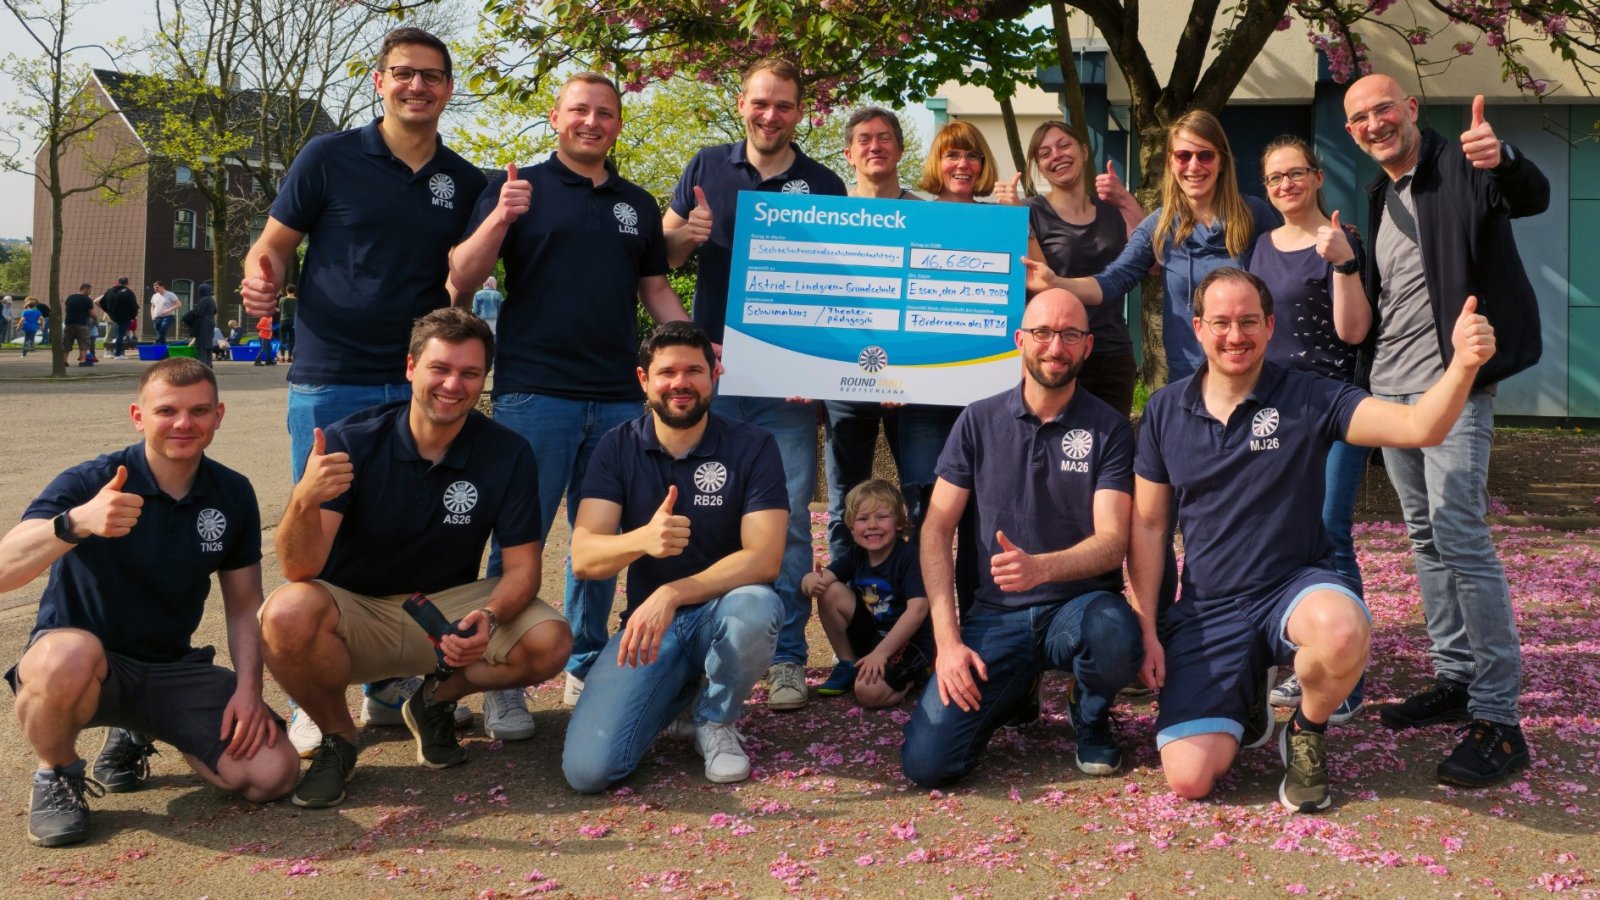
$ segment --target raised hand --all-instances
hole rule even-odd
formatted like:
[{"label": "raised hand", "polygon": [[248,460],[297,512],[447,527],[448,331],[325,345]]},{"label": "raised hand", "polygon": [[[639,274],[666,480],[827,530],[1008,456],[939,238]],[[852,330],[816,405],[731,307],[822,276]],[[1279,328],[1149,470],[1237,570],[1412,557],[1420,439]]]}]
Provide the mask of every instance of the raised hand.
[{"label": "raised hand", "polygon": [[302,493],[307,500],[319,505],[338,497],[349,489],[354,480],[353,469],[349,454],[345,452],[327,453],[325,433],[319,428],[315,428],[313,436],[313,447],[308,457],[303,476],[295,489],[296,493]]},{"label": "raised hand", "polygon": [[696,245],[704,244],[711,236],[713,221],[709,203],[702,188],[697,185],[692,189],[697,204],[690,212],[687,218],[687,225],[691,237]]},{"label": "raised hand", "polygon": [[1482,169],[1493,169],[1498,167],[1502,160],[1501,144],[1492,127],[1487,121],[1484,114],[1485,99],[1483,95],[1478,95],[1473,99],[1470,127],[1459,136],[1464,154],[1474,167]]},{"label": "raised hand", "polygon": [[663,558],[680,555],[688,544],[691,531],[690,521],[686,516],[674,514],[673,509],[678,496],[676,485],[669,485],[666,497],[650,521],[643,526],[644,552],[654,558]]},{"label": "raised hand", "polygon": [[1025,269],[1025,288],[1028,293],[1032,294],[1056,288],[1055,274],[1046,263],[1023,256],[1021,261]]},{"label": "raised hand", "polygon": [[270,257],[263,253],[258,257],[257,266],[258,273],[255,277],[247,275],[241,280],[240,293],[246,314],[255,317],[269,317],[277,311],[280,286]]},{"label": "raised hand", "polygon": [[122,492],[129,474],[125,466],[118,466],[113,478],[92,498],[86,503],[69,511],[68,517],[76,532],[87,530],[90,534],[106,538],[117,538],[128,534],[135,525],[142,511],[144,500],[139,494]]},{"label": "raised hand", "polygon": [[802,579],[801,592],[815,599],[820,599],[830,587],[838,582],[837,576],[820,562],[816,561],[814,565],[814,570]]},{"label": "raised hand", "polygon": [[1496,344],[1493,327],[1485,316],[1477,313],[1478,302],[1476,296],[1469,296],[1465,302],[1453,330],[1453,344],[1455,351],[1455,358],[1471,371],[1479,368],[1493,356]]},{"label": "raised hand", "polygon": [[991,573],[996,586],[1006,592],[1019,592],[1028,590],[1044,582],[1047,574],[1037,558],[1014,545],[1001,531],[996,531],[996,539],[1003,551],[991,557]]},{"label": "raised hand", "polygon": [[494,214],[501,224],[509,226],[531,207],[532,188],[530,182],[519,177],[517,164],[508,163],[506,167],[506,181],[502,186]]},{"label": "raised hand", "polygon": [[993,196],[996,202],[1001,205],[1016,206],[1024,204],[1025,200],[1020,189],[1020,184],[1024,175],[1019,172],[1013,175],[1009,183],[997,183],[994,189]]},{"label": "raised hand", "polygon": [[1340,223],[1340,212],[1336,210],[1331,214],[1331,224],[1319,227],[1316,233],[1316,252],[1325,260],[1336,265],[1347,262],[1354,257],[1354,251],[1344,230]]},{"label": "raised hand", "polygon": [[1095,178],[1095,188],[1097,196],[1103,201],[1119,207],[1123,206],[1132,197],[1121,178],[1116,174],[1114,161],[1108,159],[1106,163],[1106,170],[1104,174],[1097,174]]}]

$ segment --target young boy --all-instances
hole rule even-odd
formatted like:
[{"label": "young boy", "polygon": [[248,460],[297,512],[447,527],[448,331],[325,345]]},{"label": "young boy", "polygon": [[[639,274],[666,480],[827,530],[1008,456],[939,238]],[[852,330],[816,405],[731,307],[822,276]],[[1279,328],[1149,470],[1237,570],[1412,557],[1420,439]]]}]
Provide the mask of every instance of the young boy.
[{"label": "young boy", "polygon": [[265,316],[258,319],[257,330],[260,344],[254,364],[258,366],[269,365],[276,365],[276,354],[273,347],[274,320],[273,316]]},{"label": "young boy", "polygon": [[22,355],[26,356],[34,347],[42,319],[42,314],[36,300],[29,298],[21,317],[21,328],[23,336],[23,344]]},{"label": "young boy", "polygon": [[845,520],[854,543],[846,555],[802,578],[802,592],[818,600],[818,616],[839,660],[818,693],[823,696],[838,696],[854,685],[857,701],[869,709],[897,705],[913,684],[925,680],[933,659],[933,642],[928,620],[929,607],[921,576],[917,545],[907,540],[909,529],[907,506],[898,489],[888,481],[873,478],[854,487],[845,498]]}]

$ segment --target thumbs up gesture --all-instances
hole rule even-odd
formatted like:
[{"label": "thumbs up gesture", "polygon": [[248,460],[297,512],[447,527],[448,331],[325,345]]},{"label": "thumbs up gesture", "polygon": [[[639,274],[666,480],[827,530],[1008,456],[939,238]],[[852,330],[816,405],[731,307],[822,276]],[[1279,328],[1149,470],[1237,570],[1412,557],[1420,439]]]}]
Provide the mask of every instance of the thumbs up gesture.
[{"label": "thumbs up gesture", "polygon": [[814,561],[813,571],[802,578],[801,593],[814,599],[821,599],[828,589],[838,581],[837,577],[819,561]]},{"label": "thumbs up gesture", "polygon": [[1343,264],[1354,257],[1354,251],[1344,230],[1340,223],[1340,212],[1336,209],[1331,216],[1330,224],[1320,226],[1316,232],[1316,252],[1325,260],[1335,265]]},{"label": "thumbs up gesture", "polygon": [[1502,160],[1502,148],[1499,140],[1484,115],[1485,97],[1477,94],[1472,102],[1470,127],[1460,135],[1460,141],[1464,154],[1474,167],[1482,169],[1493,169],[1498,167]]},{"label": "thumbs up gesture", "polygon": [[997,587],[1006,592],[1020,592],[1029,590],[1047,581],[1047,574],[1038,558],[1015,546],[1002,531],[996,531],[996,540],[1002,551],[991,557],[991,574]]},{"label": "thumbs up gesture", "polygon": [[697,185],[692,188],[696,204],[687,217],[687,225],[691,237],[696,245],[704,244],[711,236],[713,221],[709,203],[703,189]]},{"label": "thumbs up gesture", "polygon": [[317,505],[330,501],[347,491],[353,482],[353,465],[347,452],[327,453],[326,448],[326,437],[322,429],[316,428],[313,435],[313,444],[302,478],[295,488],[295,494],[307,502]]},{"label": "thumbs up gesture", "polygon": [[1460,363],[1470,371],[1478,369],[1493,356],[1496,345],[1493,328],[1486,317],[1478,313],[1478,299],[1474,296],[1468,296],[1453,330],[1454,361]]},{"label": "thumbs up gesture", "polygon": [[247,262],[246,273],[240,284],[240,292],[246,314],[256,317],[268,317],[274,314],[278,308],[279,280],[270,257],[265,254],[259,254],[255,261],[255,275],[250,274],[250,267]]},{"label": "thumbs up gesture", "polygon": [[680,555],[687,546],[690,538],[690,520],[685,516],[673,513],[678,496],[676,485],[669,485],[666,497],[649,522],[641,528],[644,554],[660,559]]},{"label": "thumbs up gesture", "polygon": [[506,181],[501,186],[499,198],[494,214],[502,225],[509,226],[531,207],[532,188],[530,182],[520,178],[517,164],[508,163],[506,167]]},{"label": "thumbs up gesture", "polygon": [[127,466],[118,466],[117,471],[109,482],[88,502],[69,511],[68,518],[76,534],[81,536],[94,535],[107,538],[117,538],[128,534],[137,522],[145,500],[140,495],[123,491],[128,475]]},{"label": "thumbs up gesture", "polygon": [[1131,199],[1131,195],[1121,178],[1116,174],[1114,161],[1107,159],[1105,173],[1095,175],[1095,188],[1097,196],[1103,201],[1118,207],[1124,206]]},{"label": "thumbs up gesture", "polygon": [[998,204],[1011,206],[1022,205],[1024,201],[1020,187],[1023,176],[1021,172],[1014,174],[1009,182],[997,183],[994,189],[993,196]]}]

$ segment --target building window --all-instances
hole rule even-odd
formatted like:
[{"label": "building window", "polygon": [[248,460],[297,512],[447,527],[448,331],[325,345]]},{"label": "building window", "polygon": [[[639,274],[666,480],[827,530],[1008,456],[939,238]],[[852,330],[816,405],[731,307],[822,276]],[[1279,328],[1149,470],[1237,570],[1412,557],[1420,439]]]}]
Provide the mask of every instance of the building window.
[{"label": "building window", "polygon": [[214,232],[214,220],[208,215],[206,227],[203,234],[203,249],[210,252],[213,248]]},{"label": "building window", "polygon": [[191,306],[194,283],[191,279],[175,279],[169,283],[169,289],[180,299],[180,310],[187,311]]},{"label": "building window", "polygon": [[185,185],[193,183],[193,170],[186,166],[177,166],[175,169],[175,183],[178,185]]},{"label": "building window", "polygon": [[262,215],[254,216],[251,223],[250,243],[252,247],[261,236],[267,224],[268,215]]},{"label": "building window", "polygon": [[173,237],[173,247],[180,249],[193,249],[195,238],[195,211],[187,209],[177,209],[175,213],[175,217]]}]

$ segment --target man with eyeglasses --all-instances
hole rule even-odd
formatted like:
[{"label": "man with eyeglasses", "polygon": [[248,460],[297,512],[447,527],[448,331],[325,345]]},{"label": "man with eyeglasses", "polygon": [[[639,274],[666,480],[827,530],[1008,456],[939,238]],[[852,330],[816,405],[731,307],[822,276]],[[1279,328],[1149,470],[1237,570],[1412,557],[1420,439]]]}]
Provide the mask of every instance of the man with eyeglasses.
[{"label": "man with eyeglasses", "polygon": [[[925,690],[905,730],[903,769],[908,778],[929,788],[958,779],[974,768],[990,738],[1046,668],[1074,674],[1069,709],[1077,741],[1076,764],[1087,775],[1111,775],[1120,768],[1123,756],[1111,728],[1110,709],[1118,691],[1133,680],[1156,641],[1154,611],[1142,619],[1124,598],[1121,565],[1127,549],[1131,507],[1133,440],[1127,418],[1076,384],[1076,378],[1094,343],[1083,304],[1067,291],[1052,288],[1034,296],[1014,337],[1024,365],[1021,385],[970,405],[960,414],[936,467],[937,476],[920,542],[922,571],[936,643],[936,687]],[[952,538],[969,498],[976,504],[979,549],[991,559],[980,574],[975,603],[958,623],[953,585]]]},{"label": "man with eyeglasses", "polygon": [[1267,698],[1279,665],[1293,665],[1302,688],[1302,703],[1278,737],[1279,753],[1287,768],[1278,793],[1280,803],[1295,812],[1318,812],[1331,804],[1324,733],[1329,719],[1363,672],[1370,641],[1370,618],[1356,585],[1333,567],[1332,548],[1321,519],[1326,457],[1336,439],[1362,446],[1430,446],[1443,440],[1466,400],[1477,371],[1495,352],[1495,332],[1469,297],[1453,327],[1453,360],[1440,379],[1410,405],[1377,400],[1353,385],[1304,370],[1283,368],[1265,359],[1274,328],[1272,296],[1260,277],[1226,266],[1209,274],[1196,289],[1191,327],[1207,358],[1199,372],[1155,392],[1144,410],[1138,441],[1129,576],[1142,621],[1154,621],[1174,502],[1186,544],[1180,599],[1167,613],[1160,644],[1148,644],[1142,678],[1161,689],[1156,741],[1168,785],[1186,799],[1203,799],[1230,768],[1239,750],[1266,744],[1275,724]]},{"label": "man with eyeglasses", "polygon": [[[828,168],[805,155],[793,140],[795,129],[804,115],[802,77],[797,65],[787,60],[771,57],[757,60],[746,69],[737,108],[745,124],[747,139],[701,149],[686,166],[663,217],[669,264],[676,266],[699,254],[692,320],[706,331],[720,352],[725,323],[738,194],[741,190],[846,196],[844,182]],[[776,587],[785,607],[784,621],[767,679],[769,708],[780,711],[800,709],[809,701],[804,669],[809,653],[804,629],[811,613],[811,599],[800,592],[800,580],[812,567],[809,504],[815,489],[817,415],[814,402],[803,399],[736,397],[718,394],[713,410],[723,417],[760,426],[775,435],[783,462],[789,502],[789,522],[782,568]]]},{"label": "man with eyeglasses", "polygon": [[1417,125],[1418,103],[1387,75],[1370,75],[1352,84],[1345,97],[1348,134],[1384,170],[1368,187],[1368,235],[1374,247],[1363,270],[1374,323],[1358,360],[1358,377],[1376,396],[1412,404],[1453,360],[1449,330],[1469,295],[1493,300],[1481,310],[1495,326],[1502,352],[1478,371],[1467,406],[1442,444],[1427,450],[1384,450],[1385,466],[1399,498],[1413,547],[1436,682],[1429,688],[1379,712],[1385,725],[1400,729],[1471,720],[1459,745],[1438,767],[1439,780],[1471,788],[1497,783],[1529,763],[1528,748],[1520,728],[1521,651],[1508,584],[1485,518],[1496,383],[1537,363],[1542,351],[1538,304],[1514,242],[1511,219],[1542,213],[1549,204],[1549,183],[1533,162],[1497,137],[1486,119],[1482,95],[1473,99],[1468,129],[1455,141]]},{"label": "man with eyeglasses", "polygon": [[[409,26],[387,33],[371,76],[384,113],[366,126],[312,139],[293,161],[270,211],[265,229],[246,256],[240,293],[248,316],[269,317],[278,309],[280,292],[301,239],[310,238],[298,283],[305,289],[296,319],[296,352],[289,372],[288,423],[293,481],[301,480],[316,430],[361,410],[411,397],[403,366],[413,320],[451,301],[446,285],[449,249],[461,238],[486,179],[478,169],[442,144],[437,125],[454,89],[450,51],[437,36]],[[399,725],[405,696],[398,683],[369,685],[362,715],[363,723]],[[308,755],[322,739],[313,722],[297,710],[290,732],[298,750]]]}]

